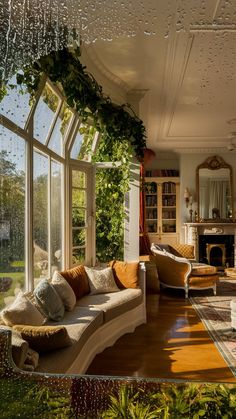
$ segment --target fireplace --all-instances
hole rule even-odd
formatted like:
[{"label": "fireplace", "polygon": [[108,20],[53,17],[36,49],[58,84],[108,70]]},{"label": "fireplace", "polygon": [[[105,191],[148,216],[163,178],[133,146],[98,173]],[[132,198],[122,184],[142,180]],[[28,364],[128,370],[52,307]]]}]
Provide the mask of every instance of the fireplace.
[{"label": "fireplace", "polygon": [[196,260],[200,262],[210,263],[216,266],[225,267],[225,266],[236,267],[236,222],[218,222],[214,223],[208,222],[202,222],[200,223],[184,223],[185,231],[185,243],[194,245],[195,249]]},{"label": "fireplace", "polygon": [[199,262],[207,263],[219,268],[230,267],[234,267],[234,235],[199,235]]}]

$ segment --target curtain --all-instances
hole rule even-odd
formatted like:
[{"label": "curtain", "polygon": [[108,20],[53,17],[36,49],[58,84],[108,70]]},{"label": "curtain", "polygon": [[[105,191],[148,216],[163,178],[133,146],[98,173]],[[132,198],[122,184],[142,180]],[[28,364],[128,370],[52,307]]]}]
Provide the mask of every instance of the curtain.
[{"label": "curtain", "polygon": [[229,183],[227,180],[223,181],[215,180],[210,180],[209,185],[210,183],[209,204],[209,218],[212,218],[212,209],[215,208],[219,210],[219,214],[220,218],[227,218],[227,193],[229,185]]}]

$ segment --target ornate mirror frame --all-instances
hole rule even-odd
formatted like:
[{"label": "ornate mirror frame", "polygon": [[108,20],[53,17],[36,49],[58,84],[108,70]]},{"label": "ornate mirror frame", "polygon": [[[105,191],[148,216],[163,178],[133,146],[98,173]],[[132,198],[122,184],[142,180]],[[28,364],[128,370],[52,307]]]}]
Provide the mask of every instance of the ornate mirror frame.
[{"label": "ornate mirror frame", "polygon": [[[196,191],[197,209],[197,213],[199,216],[200,212],[199,213],[200,209],[199,204],[200,200],[199,191],[199,170],[205,168],[211,170],[218,170],[222,168],[226,168],[229,169],[230,177],[230,183],[232,198],[232,214],[234,214],[234,210],[233,189],[233,173],[231,165],[225,162],[223,158],[219,156],[214,155],[214,156],[209,157],[201,164],[197,166],[196,171]],[[223,219],[217,218],[217,222],[234,222],[236,221],[232,218]],[[201,222],[213,222],[213,218],[209,219],[201,219],[202,218],[198,217],[198,221]]]}]

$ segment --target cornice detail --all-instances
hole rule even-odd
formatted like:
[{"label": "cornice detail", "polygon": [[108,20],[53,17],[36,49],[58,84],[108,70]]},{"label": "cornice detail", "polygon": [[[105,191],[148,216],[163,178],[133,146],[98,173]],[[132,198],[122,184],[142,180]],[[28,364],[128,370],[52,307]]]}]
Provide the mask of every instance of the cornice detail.
[{"label": "cornice detail", "polygon": [[98,55],[94,49],[90,44],[89,46],[83,47],[82,52],[83,50],[83,54],[87,55],[88,58],[99,71],[100,71],[102,75],[115,84],[121,88],[126,95],[129,90],[130,90],[130,87],[117,76],[106,67],[100,59]]}]

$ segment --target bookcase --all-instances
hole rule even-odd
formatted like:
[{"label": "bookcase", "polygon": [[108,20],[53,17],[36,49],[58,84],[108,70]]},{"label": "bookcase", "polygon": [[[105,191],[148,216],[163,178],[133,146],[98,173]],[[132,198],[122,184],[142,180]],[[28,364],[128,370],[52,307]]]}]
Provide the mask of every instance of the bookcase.
[{"label": "bookcase", "polygon": [[145,177],[145,182],[144,186],[145,190],[145,206],[146,228],[151,242],[157,243],[170,244],[178,243],[179,239],[179,177],[150,177]]}]

